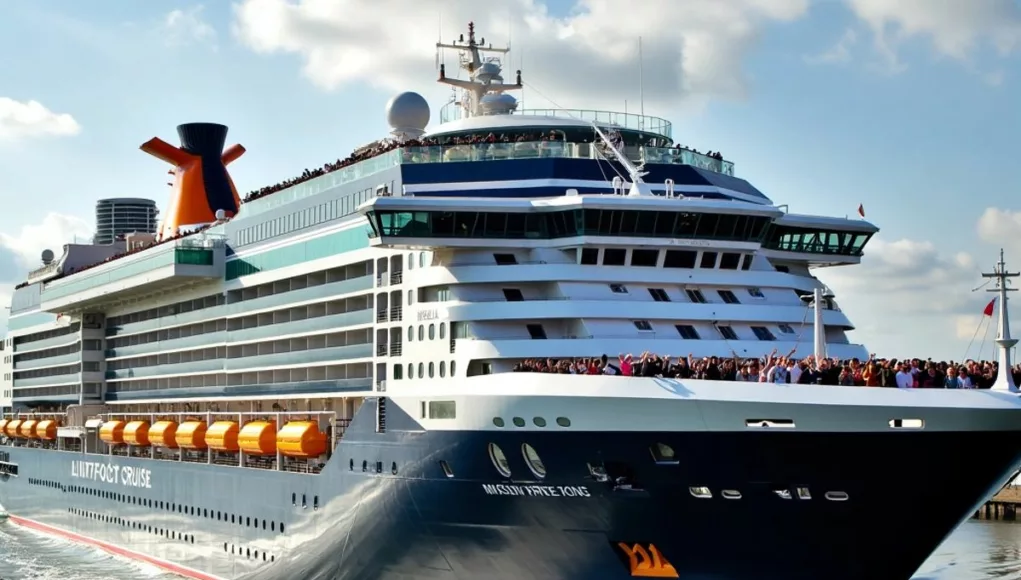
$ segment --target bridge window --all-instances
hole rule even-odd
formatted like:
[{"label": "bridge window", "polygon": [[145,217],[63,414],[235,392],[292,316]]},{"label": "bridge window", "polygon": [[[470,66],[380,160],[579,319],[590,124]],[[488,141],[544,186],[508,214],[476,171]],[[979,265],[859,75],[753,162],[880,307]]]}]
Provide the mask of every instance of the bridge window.
[{"label": "bridge window", "polygon": [[764,248],[783,251],[837,255],[860,256],[864,247],[871,237],[871,233],[839,231],[781,225],[774,225],[770,227],[763,245]]},{"label": "bridge window", "polygon": [[[540,212],[413,211],[375,209],[367,214],[381,236],[404,237],[522,239],[553,239],[584,235],[694,239],[759,242],[766,233],[771,218],[765,216],[701,213],[678,211],[580,209]],[[504,258],[514,254],[498,254]],[[604,264],[608,263],[604,251]],[[499,256],[496,263],[501,264]]]},{"label": "bridge window", "polygon": [[621,266],[625,265],[626,257],[627,253],[626,249],[616,248],[605,248],[603,254],[603,265],[612,266]]}]

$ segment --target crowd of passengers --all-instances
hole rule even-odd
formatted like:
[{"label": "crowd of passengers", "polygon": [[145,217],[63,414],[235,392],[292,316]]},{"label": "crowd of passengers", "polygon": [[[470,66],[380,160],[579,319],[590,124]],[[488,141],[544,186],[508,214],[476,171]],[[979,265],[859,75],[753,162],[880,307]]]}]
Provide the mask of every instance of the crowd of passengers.
[{"label": "crowd of passengers", "polygon": [[[786,355],[779,355],[776,350],[760,359],[741,357],[735,353],[730,357],[675,357],[644,352],[639,358],[623,353],[614,361],[605,355],[593,358],[553,359],[529,359],[515,365],[513,371],[565,374],[593,374],[733,381],[903,388],[944,388],[989,389],[995,382],[998,371],[998,362],[970,360],[961,362],[926,359],[893,359],[877,358],[873,353],[868,360],[824,358],[817,362],[814,356],[796,357],[794,349]],[[1015,384],[1021,384],[1021,363],[1011,368]]]},{"label": "crowd of passengers", "polygon": [[[178,231],[172,236],[150,243],[129,248],[124,252],[113,255],[101,261],[80,267],[76,268],[70,268],[54,276],[49,281],[55,280],[94,268],[130,255],[143,251],[152,247],[173,242],[180,239],[203,231],[216,224],[210,224],[183,232]],[[16,289],[19,289],[28,285],[28,281],[17,284]]]},{"label": "crowd of passengers", "polygon": [[[563,141],[563,135],[554,131],[546,133],[522,134],[494,134],[418,139],[413,139],[402,141],[395,139],[386,139],[352,153],[349,157],[325,164],[317,169],[305,169],[299,176],[250,192],[243,198],[243,202],[253,201],[326,174],[334,172],[401,147],[416,147],[493,144],[502,143],[542,143]],[[685,150],[722,161],[724,157],[718,152],[701,153],[697,150],[679,145],[672,147],[678,151]]]}]

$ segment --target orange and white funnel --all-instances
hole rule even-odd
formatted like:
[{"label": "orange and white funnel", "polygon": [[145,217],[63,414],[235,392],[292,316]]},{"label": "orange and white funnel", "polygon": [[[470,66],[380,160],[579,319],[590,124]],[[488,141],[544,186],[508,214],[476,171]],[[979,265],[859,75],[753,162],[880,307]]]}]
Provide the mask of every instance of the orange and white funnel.
[{"label": "orange and white funnel", "polygon": [[141,145],[142,150],[174,166],[175,177],[172,196],[157,233],[157,241],[172,237],[181,230],[215,222],[217,210],[223,210],[226,217],[233,217],[239,209],[240,199],[226,166],[246,152],[242,145],[236,144],[224,150],[228,127],[212,123],[190,123],[177,126],[181,147],[175,147],[156,137]]}]

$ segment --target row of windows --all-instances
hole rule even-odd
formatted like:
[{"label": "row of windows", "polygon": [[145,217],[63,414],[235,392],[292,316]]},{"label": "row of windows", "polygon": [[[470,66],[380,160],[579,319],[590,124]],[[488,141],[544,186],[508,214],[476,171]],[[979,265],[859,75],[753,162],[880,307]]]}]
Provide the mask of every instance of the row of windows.
[{"label": "row of windows", "polygon": [[641,248],[608,248],[586,247],[581,249],[579,264],[586,265],[625,266],[644,267],[658,267],[660,263],[660,255],[662,254],[662,267],[676,269],[693,269],[750,270],[755,256],[749,253],[685,250],[664,250]]},{"label": "row of windows", "polygon": [[[406,367],[408,380],[417,378],[421,379],[430,378],[445,378],[447,375],[447,361],[440,361],[438,364],[434,362],[424,363],[407,363]],[[400,380],[404,378],[404,367],[399,364],[395,364],[392,371],[394,380]],[[455,376],[456,368],[456,361],[452,360],[449,363],[449,374],[451,377]]]},{"label": "row of windows", "polygon": [[80,322],[74,322],[65,327],[58,328],[38,333],[17,337],[14,339],[15,343],[15,351],[19,345],[31,348],[31,343],[69,335],[76,334],[81,330],[81,326]]},{"label": "row of windows", "polygon": [[762,240],[771,221],[770,217],[728,214],[697,213],[680,211],[640,210],[576,209],[538,213],[422,211],[401,211],[374,209],[368,215],[374,236],[453,238],[551,239],[580,236],[607,236],[652,237],[678,239],[703,239],[757,242]]},{"label": "row of windows", "polygon": [[[223,543],[224,552],[239,556],[244,555],[246,558],[259,560],[260,556],[260,553],[258,549],[245,548],[244,550],[239,546],[233,544]],[[275,562],[275,555],[268,555],[264,550],[261,554],[261,558],[263,562]]]},{"label": "row of windows", "polygon": [[[674,328],[683,339],[688,340],[700,340],[701,336],[695,327],[691,325],[674,324]],[[775,341],[776,337],[769,328],[762,326],[751,326],[750,328],[758,340],[763,341]],[[738,337],[732,326],[728,325],[715,324],[714,327],[719,333],[721,338],[725,340],[738,340]],[[651,332],[655,330],[653,324],[647,320],[635,320],[633,323],[637,330],[644,332]],[[781,333],[786,334],[796,334],[795,330],[789,324],[779,323],[778,327]]]},{"label": "row of windows", "polygon": [[146,532],[164,538],[172,540],[179,540],[191,544],[195,544],[195,538],[193,534],[186,534],[179,532],[141,523],[116,516],[107,515],[71,507],[67,508],[68,513],[107,523],[112,523],[140,531]]},{"label": "row of windows", "polygon": [[[106,499],[122,503],[187,515],[206,518],[252,528],[284,533],[285,529],[284,523],[234,514],[206,508],[198,508],[170,502],[145,498],[94,488],[79,486],[67,486],[66,491]],[[65,489],[58,484],[59,489]]]}]

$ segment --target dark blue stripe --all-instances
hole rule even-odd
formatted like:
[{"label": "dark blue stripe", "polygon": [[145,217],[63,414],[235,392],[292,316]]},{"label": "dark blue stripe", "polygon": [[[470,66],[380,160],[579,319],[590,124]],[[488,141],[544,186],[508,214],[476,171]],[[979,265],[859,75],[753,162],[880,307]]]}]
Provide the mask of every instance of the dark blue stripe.
[{"label": "dark blue stripe", "polygon": [[[538,179],[559,179],[601,181],[611,181],[615,175],[627,175],[623,168],[616,166],[616,173],[608,162],[585,159],[569,159],[539,158],[535,159],[410,164],[401,165],[403,184],[419,184],[497,181],[512,181]],[[721,187],[768,200],[766,196],[750,184],[746,180],[684,165],[649,164],[644,168],[650,173],[644,178],[647,183],[662,183],[668,178],[673,179],[676,185],[711,186]],[[556,195],[564,195],[562,191]]]},{"label": "dark blue stripe", "polygon": [[[494,189],[481,187],[479,189],[467,190],[439,191],[423,192],[417,195],[435,197],[483,197],[506,198],[525,198],[556,197],[563,196],[568,188],[562,187],[545,186],[543,187],[517,188]],[[702,197],[708,199],[734,199],[729,196],[710,192],[703,193],[692,193],[690,197]],[[592,193],[612,193],[611,187],[594,191],[590,188],[586,188],[585,192]],[[655,195],[664,195],[664,192],[654,192]]]}]

